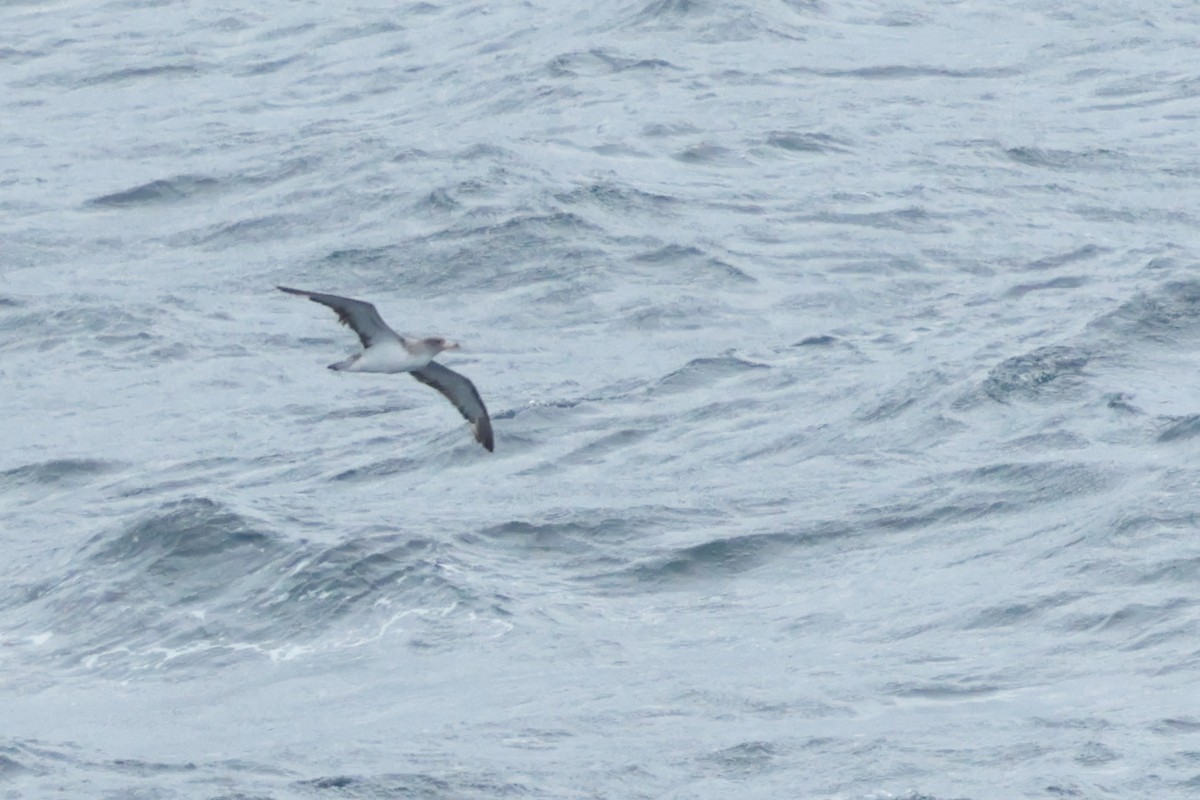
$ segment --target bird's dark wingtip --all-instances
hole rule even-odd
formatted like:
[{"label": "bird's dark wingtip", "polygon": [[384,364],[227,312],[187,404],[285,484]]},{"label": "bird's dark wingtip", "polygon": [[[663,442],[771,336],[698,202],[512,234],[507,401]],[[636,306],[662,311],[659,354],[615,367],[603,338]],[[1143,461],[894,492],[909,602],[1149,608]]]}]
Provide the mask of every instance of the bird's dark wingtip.
[{"label": "bird's dark wingtip", "polygon": [[489,426],[486,430],[476,430],[476,439],[489,453],[494,452],[494,439],[492,431]]}]

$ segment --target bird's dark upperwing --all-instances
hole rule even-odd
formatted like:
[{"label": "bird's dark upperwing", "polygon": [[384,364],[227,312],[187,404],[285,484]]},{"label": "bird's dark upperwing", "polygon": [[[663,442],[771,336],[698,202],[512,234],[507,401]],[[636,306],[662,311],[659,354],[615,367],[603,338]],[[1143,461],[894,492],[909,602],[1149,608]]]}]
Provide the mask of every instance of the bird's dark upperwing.
[{"label": "bird's dark upperwing", "polygon": [[366,302],[338,296],[300,290],[282,286],[277,286],[282,291],[307,298],[312,301],[329,307],[337,313],[341,323],[347,325],[356,332],[365,348],[386,339],[402,340],[380,317],[374,305]]},{"label": "bird's dark upperwing", "polygon": [[446,397],[472,425],[475,438],[482,446],[490,452],[494,451],[494,439],[489,415],[475,387],[469,379],[435,362],[431,362],[423,368],[411,371],[412,376],[421,382],[434,388]]}]

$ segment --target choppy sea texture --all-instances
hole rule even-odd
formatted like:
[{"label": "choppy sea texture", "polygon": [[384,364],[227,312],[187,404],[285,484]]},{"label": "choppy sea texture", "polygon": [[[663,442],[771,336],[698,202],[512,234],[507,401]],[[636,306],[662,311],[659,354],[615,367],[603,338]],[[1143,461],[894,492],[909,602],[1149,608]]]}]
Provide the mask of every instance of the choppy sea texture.
[{"label": "choppy sea texture", "polygon": [[[1197,15],[1186,5],[632,2],[592,5],[444,3],[232,6],[71,2],[0,9],[0,600],[0,789],[6,797],[809,797],[832,798],[1192,797],[1200,786],[1198,482],[1200,281],[1196,274]],[[468,350],[446,362],[476,382],[495,419],[496,454],[483,453],[448,403],[405,376],[337,376],[323,368],[357,346],[328,310],[273,291],[276,283],[370,299],[398,331],[463,340]]]}]

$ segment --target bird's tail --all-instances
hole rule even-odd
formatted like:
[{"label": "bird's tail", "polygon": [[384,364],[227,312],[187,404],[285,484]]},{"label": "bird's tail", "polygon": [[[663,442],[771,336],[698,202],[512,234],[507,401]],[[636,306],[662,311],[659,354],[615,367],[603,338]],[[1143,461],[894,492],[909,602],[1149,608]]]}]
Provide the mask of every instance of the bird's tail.
[{"label": "bird's tail", "polygon": [[358,361],[362,354],[357,354],[346,360],[328,365],[328,369],[336,371],[342,371],[348,369]]}]

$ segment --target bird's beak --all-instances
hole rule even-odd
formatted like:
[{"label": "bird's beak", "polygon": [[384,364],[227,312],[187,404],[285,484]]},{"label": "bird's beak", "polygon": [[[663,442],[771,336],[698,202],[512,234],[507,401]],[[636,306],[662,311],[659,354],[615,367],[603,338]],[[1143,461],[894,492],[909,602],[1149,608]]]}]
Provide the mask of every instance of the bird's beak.
[{"label": "bird's beak", "polygon": [[456,350],[460,350],[461,346],[456,342],[448,342],[444,345],[443,350],[447,351]]}]

